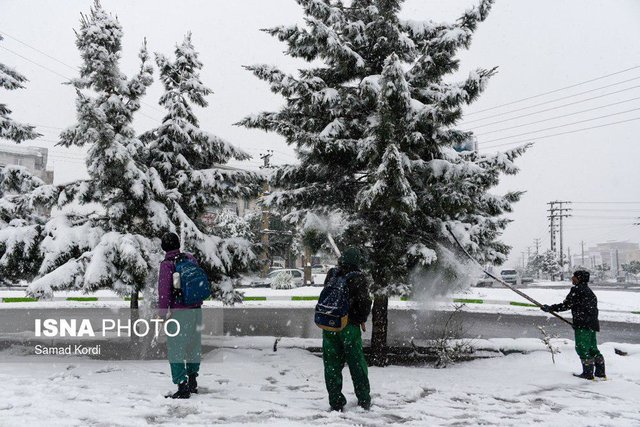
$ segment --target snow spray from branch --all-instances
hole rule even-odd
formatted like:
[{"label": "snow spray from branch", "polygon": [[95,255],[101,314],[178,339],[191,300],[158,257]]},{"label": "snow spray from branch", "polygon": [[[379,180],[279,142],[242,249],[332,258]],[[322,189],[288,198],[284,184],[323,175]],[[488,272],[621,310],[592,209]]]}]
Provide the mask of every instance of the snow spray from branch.
[{"label": "snow spray from branch", "polygon": [[302,227],[303,231],[313,230],[323,234],[330,234],[335,237],[340,236],[345,230],[348,224],[341,212],[337,211],[327,215],[320,215],[311,213],[307,214]]},{"label": "snow spray from branch", "polygon": [[480,271],[476,265],[469,262],[461,261],[452,251],[441,245],[437,245],[436,251],[438,255],[438,259],[430,266],[426,267],[420,266],[413,269],[409,276],[409,283],[411,283],[413,288],[413,300],[427,304],[434,300],[451,294],[455,292],[463,291],[469,288],[473,281]]}]

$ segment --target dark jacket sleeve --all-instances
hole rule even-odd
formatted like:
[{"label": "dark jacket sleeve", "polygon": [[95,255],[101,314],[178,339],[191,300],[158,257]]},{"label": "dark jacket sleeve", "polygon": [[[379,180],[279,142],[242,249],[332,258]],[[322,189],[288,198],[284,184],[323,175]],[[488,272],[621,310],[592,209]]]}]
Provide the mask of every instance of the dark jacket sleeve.
[{"label": "dark jacket sleeve", "polygon": [[575,287],[572,287],[569,293],[563,302],[559,304],[555,304],[550,306],[551,311],[557,312],[569,310],[572,308],[575,303],[576,292]]},{"label": "dark jacket sleeve", "polygon": [[369,287],[365,275],[360,273],[351,279],[349,284],[350,300],[349,321],[354,324],[365,323],[371,311],[372,300],[369,295]]}]

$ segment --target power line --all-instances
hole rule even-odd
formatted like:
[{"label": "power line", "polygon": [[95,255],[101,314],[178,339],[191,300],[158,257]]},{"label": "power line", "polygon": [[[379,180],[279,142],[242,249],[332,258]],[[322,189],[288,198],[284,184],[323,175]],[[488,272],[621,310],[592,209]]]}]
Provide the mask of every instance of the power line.
[{"label": "power line", "polygon": [[588,204],[591,205],[604,205],[602,204],[611,205],[640,205],[640,202],[605,202],[602,201],[598,202],[571,202],[577,205],[579,204],[582,205]]},{"label": "power line", "polygon": [[620,208],[622,209],[610,208],[604,208],[600,209],[590,208],[574,208],[574,211],[587,211],[608,212],[640,212],[640,209],[626,209]]},{"label": "power line", "polygon": [[640,65],[632,67],[619,71],[595,78],[578,83],[542,93],[535,95],[523,98],[503,104],[481,110],[476,111],[466,114],[466,116],[473,115],[483,112],[492,110],[506,106],[511,105],[522,102],[528,100],[533,99],[575,87],[579,86],[609,77],[627,72],[636,69],[640,68]]},{"label": "power line", "polygon": [[[540,120],[510,127],[498,129],[491,131],[478,134],[475,134],[475,136],[481,136],[489,134],[518,128],[540,123],[550,121],[583,113],[598,110],[604,108],[629,102],[640,99],[640,97],[636,97],[629,99],[625,100],[600,106],[567,114],[563,115]],[[512,118],[475,127],[475,129],[488,126],[499,123],[516,119],[516,118]],[[517,117],[518,118],[526,117],[532,115],[538,114],[537,112],[524,115]]]},{"label": "power line", "polygon": [[640,117],[637,117],[629,119],[615,122],[594,126],[559,133],[537,137],[531,139],[516,141],[508,143],[500,144],[484,147],[481,148],[486,149],[499,147],[517,144],[523,144],[530,143],[537,140],[545,139],[557,136],[565,135],[583,131],[588,130],[611,126],[624,123],[640,120]]},{"label": "power line", "polygon": [[5,50],[25,60],[46,70],[60,77],[69,81],[73,80],[72,79],[57,72],[24,56],[12,50],[0,45],[0,48]]},{"label": "power line", "polygon": [[[61,77],[71,82],[73,79],[63,75],[37,62],[26,57],[3,46],[0,46],[0,48],[4,49],[25,60]],[[10,37],[14,40],[19,42],[52,59],[62,64],[75,71],[79,71],[81,69],[76,66],[72,66],[61,61],[52,56],[45,53],[40,50],[29,45],[1,31],[0,33],[4,34]],[[154,110],[164,114],[166,112],[142,100],[140,100],[140,103]],[[162,120],[153,117],[145,114],[145,113],[137,111],[142,115],[147,117],[153,120],[161,123]]]},{"label": "power line", "polygon": [[515,137],[523,136],[555,129],[561,128],[578,124],[585,123],[600,119],[619,115],[640,110],[640,107],[620,112],[604,115],[587,119],[574,122],[551,127],[541,129],[522,133],[499,138],[487,141],[479,142],[479,145],[503,140]]},{"label": "power line", "polygon": [[43,55],[77,72],[78,68],[77,66],[72,66],[50,55],[45,52],[18,39],[1,30],[0,29],[0,33],[17,42]]},{"label": "power line", "polygon": [[64,130],[64,128],[57,127],[44,125],[32,124],[38,128],[50,129],[59,130]]},{"label": "power line", "polygon": [[[550,108],[514,117],[500,121],[492,122],[491,124],[500,123],[541,113],[558,109],[565,107],[574,105],[609,96],[628,91],[640,87],[640,85],[636,85],[616,91],[596,96]],[[557,99],[512,111],[494,115],[468,122],[463,123],[463,126],[473,123],[491,118],[500,117],[520,111],[522,111],[539,106],[549,104],[564,99],[573,97],[578,95],[573,95],[566,97]],[[489,126],[490,124],[474,126],[474,130],[481,127]],[[587,92],[591,92],[602,88],[599,88]],[[640,77],[635,78],[630,80],[640,79]]]},{"label": "power line", "polygon": [[599,219],[622,219],[627,220],[631,219],[632,220],[638,218],[635,216],[614,216],[594,215],[573,215],[573,217],[578,218]]}]

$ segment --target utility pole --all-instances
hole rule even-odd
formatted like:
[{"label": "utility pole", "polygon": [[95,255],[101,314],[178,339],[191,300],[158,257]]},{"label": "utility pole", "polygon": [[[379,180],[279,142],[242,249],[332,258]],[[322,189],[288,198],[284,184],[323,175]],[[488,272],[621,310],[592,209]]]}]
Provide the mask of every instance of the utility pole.
[{"label": "utility pole", "polygon": [[568,264],[570,271],[572,267],[572,262],[571,251],[570,247],[567,248]]},{"label": "utility pole", "polygon": [[[262,256],[261,254],[262,262],[261,277],[266,277],[269,271],[270,266],[269,257],[269,246],[270,238],[269,240],[270,222],[270,213],[269,208],[262,204],[261,233],[261,240],[263,247]],[[270,160],[273,154],[273,150],[267,150],[267,153],[260,156],[264,163],[261,169],[270,169],[271,165]],[[269,177],[266,177],[263,183],[262,193],[262,197],[267,197],[270,193]]]},{"label": "utility pole", "polygon": [[[558,253],[561,267],[561,280],[564,280],[564,266],[563,233],[563,219],[571,216],[568,212],[572,210],[563,206],[572,203],[567,201],[554,201],[546,203],[550,206],[548,210],[549,214],[548,217],[550,221],[550,230],[551,250]],[[556,245],[556,235],[559,235],[558,241],[559,245]]]},{"label": "utility pole", "polygon": [[584,241],[581,241],[581,257],[582,267],[586,268],[585,262],[584,247]]},{"label": "utility pole", "polygon": [[535,247],[536,249],[535,254],[538,255],[539,253],[539,248],[541,241],[541,239],[539,238],[535,238],[534,241]]}]

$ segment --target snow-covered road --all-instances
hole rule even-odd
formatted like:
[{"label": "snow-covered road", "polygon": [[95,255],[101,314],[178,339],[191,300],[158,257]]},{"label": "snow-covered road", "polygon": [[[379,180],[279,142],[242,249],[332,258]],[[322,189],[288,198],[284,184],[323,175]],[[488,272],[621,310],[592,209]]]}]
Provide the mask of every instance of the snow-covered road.
[{"label": "snow-covered road", "polygon": [[284,347],[272,352],[273,339],[256,339],[251,348],[221,349],[208,354],[199,379],[202,393],[185,402],[162,398],[163,394],[172,390],[166,361],[129,362],[99,362],[72,358],[47,362],[42,358],[26,358],[4,351],[0,356],[0,426],[34,425],[86,426],[201,425],[253,425],[290,426],[323,424],[336,426],[359,425],[375,426],[480,425],[518,426],[534,424],[551,425],[630,426],[640,424],[640,412],[637,399],[640,394],[640,346],[625,345],[631,355],[625,357],[614,355],[612,343],[601,346],[608,363],[609,382],[592,382],[574,378],[569,374],[578,369],[578,360],[569,341],[558,342],[562,349],[553,365],[549,352],[541,351],[463,363],[444,369],[425,367],[402,367],[370,368],[373,402],[371,412],[357,408],[346,368],[345,392],[349,402],[344,413],[329,412],[323,383],[321,359],[301,349]]}]

